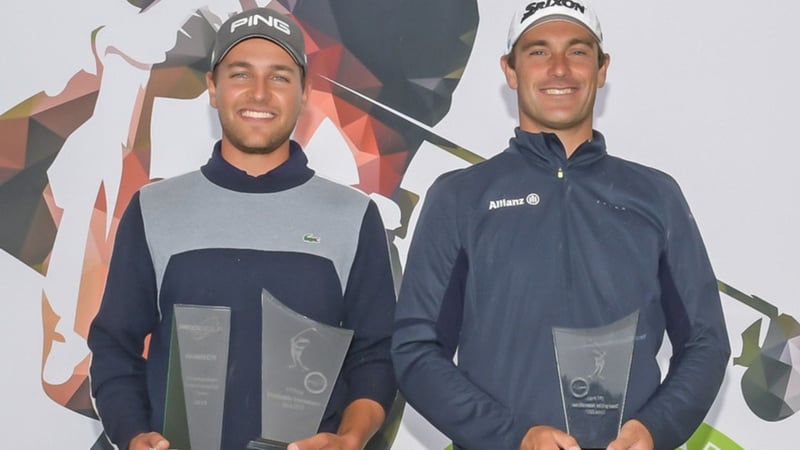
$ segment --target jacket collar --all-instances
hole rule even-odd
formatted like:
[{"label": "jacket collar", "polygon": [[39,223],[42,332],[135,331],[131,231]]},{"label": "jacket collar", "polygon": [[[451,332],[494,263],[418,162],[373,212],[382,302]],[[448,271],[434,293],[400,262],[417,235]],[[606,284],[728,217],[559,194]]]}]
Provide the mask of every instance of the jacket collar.
[{"label": "jacket collar", "polygon": [[592,139],[581,144],[569,158],[566,157],[566,152],[559,138],[554,133],[531,133],[522,131],[518,126],[515,130],[515,137],[509,141],[509,151],[518,152],[538,165],[543,165],[549,168],[563,168],[587,165],[599,160],[607,155],[605,140],[601,133],[594,129]]},{"label": "jacket collar", "polygon": [[271,171],[259,176],[254,177],[228,163],[221,155],[221,141],[218,141],[215,145],[211,156],[207,164],[201,167],[201,171],[205,177],[215,184],[234,191],[250,193],[263,193],[278,192],[295,187],[306,182],[314,175],[314,171],[307,167],[308,160],[299,144],[294,141],[290,141],[290,152],[289,159]]}]

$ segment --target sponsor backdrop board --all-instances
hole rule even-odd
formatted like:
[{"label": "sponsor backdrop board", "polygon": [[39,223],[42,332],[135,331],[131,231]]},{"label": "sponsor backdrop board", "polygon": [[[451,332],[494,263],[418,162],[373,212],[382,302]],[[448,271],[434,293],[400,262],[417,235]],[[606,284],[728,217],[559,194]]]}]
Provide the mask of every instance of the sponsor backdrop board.
[{"label": "sponsor backdrop board", "polygon": [[[86,333],[99,301],[118,219],[135,189],[149,181],[182,173],[205,163],[219,129],[203,83],[203,68],[214,26],[234,11],[271,2],[260,0],[187,0],[179,2],[136,0],[34,1],[5,3],[0,43],[4,59],[0,109],[0,314],[6,318],[0,335],[6,354],[0,392],[8,405],[0,413],[6,447],[57,449],[105,449],[88,394]],[[688,449],[795,448],[800,420],[800,361],[795,278],[800,266],[795,257],[800,251],[800,209],[795,198],[800,192],[796,130],[800,100],[791,46],[800,5],[777,1],[677,2],[595,0],[612,60],[607,84],[598,97],[596,127],[606,135],[610,153],[659,168],[673,175],[683,188],[702,231],[720,283],[734,357],[720,395],[700,433],[688,443]],[[294,137],[305,145],[312,165],[323,175],[364,190],[378,202],[390,237],[399,275],[425,191],[438,174],[488,158],[504,148],[516,122],[515,96],[505,85],[498,65],[515,0],[473,0],[336,2],[332,0],[274,0],[272,6],[290,11],[315,38],[311,59],[313,95]],[[449,442],[408,407],[399,420],[394,449],[444,449]],[[760,382],[759,368],[779,360],[789,382]]]}]

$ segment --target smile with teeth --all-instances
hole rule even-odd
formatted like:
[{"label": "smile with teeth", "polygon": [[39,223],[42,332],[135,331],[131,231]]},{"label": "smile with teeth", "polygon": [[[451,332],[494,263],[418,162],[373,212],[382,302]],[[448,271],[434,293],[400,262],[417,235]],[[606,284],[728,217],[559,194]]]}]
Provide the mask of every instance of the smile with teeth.
[{"label": "smile with teeth", "polygon": [[549,95],[564,95],[573,93],[577,90],[573,88],[550,88],[548,89],[544,89],[544,93],[548,94]]},{"label": "smile with teeth", "polygon": [[261,119],[265,119],[274,118],[275,114],[268,112],[258,111],[246,110],[241,113],[244,117],[248,118]]}]

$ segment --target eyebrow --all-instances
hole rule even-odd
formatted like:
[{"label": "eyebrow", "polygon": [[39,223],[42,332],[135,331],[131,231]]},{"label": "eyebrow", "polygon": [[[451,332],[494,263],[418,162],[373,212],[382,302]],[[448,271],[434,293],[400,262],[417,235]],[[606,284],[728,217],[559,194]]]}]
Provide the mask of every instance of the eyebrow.
[{"label": "eyebrow", "polygon": [[[228,63],[224,65],[224,68],[233,69],[239,68],[248,69],[252,69],[256,67],[251,63],[243,60],[241,61],[233,61]],[[275,63],[268,66],[271,70],[278,71],[295,72],[295,66],[278,63]],[[297,70],[299,73],[299,68]]]},{"label": "eyebrow", "polygon": [[[519,48],[523,51],[536,46],[550,46],[550,41],[544,39],[540,39],[525,43]],[[587,39],[579,38],[574,38],[569,40],[566,47],[570,47],[574,45],[585,45],[589,47],[594,47],[595,41]]]}]

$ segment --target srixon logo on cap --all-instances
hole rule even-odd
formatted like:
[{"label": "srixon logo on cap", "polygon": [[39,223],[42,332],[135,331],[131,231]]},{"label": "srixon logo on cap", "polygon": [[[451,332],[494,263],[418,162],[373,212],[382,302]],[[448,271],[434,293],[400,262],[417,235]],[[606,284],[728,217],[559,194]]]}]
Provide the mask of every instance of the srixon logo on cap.
[{"label": "srixon logo on cap", "polygon": [[241,26],[246,26],[250,27],[262,24],[272,27],[288,35],[291,35],[291,31],[288,23],[280,19],[270,16],[265,17],[259,14],[254,14],[249,16],[239,19],[231,23],[230,32],[234,33],[237,28]]},{"label": "srixon logo on cap", "polygon": [[526,6],[526,11],[520,22],[524,22],[529,17],[542,9],[555,6],[560,6],[585,13],[585,6],[577,2],[570,0],[549,0],[545,1],[532,2]]}]

